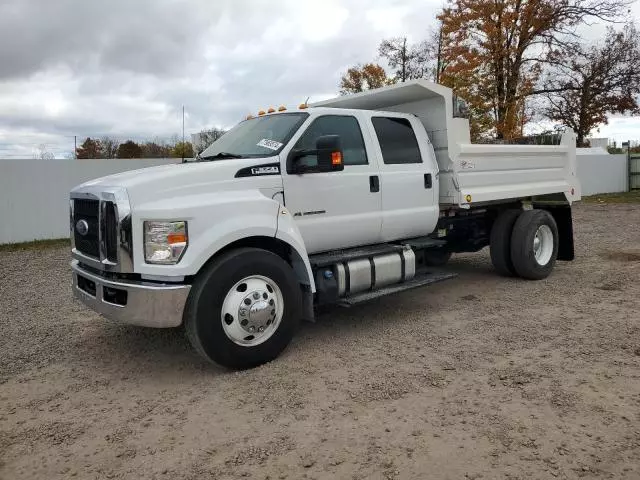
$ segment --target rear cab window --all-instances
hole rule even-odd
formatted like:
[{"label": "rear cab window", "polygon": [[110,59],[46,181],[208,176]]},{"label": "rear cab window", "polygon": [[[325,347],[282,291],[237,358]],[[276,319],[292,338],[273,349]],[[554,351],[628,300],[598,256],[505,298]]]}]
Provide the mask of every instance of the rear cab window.
[{"label": "rear cab window", "polygon": [[418,142],[414,131],[409,120],[405,118],[393,117],[378,117],[371,117],[371,119],[381,150],[384,164],[390,165],[397,164],[413,164],[422,163],[422,158]]}]

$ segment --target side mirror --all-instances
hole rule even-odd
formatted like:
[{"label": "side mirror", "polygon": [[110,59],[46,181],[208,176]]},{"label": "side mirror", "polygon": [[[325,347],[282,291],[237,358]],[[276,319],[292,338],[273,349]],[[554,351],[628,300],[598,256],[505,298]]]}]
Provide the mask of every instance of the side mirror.
[{"label": "side mirror", "polygon": [[318,168],[320,172],[342,171],[344,169],[343,158],[340,139],[339,135],[325,135],[318,138],[317,137],[316,146],[318,162]]},{"label": "side mirror", "polygon": [[[287,171],[290,173],[301,174],[310,173],[340,171],[344,169],[343,158],[339,135],[325,135],[317,138],[316,143],[316,148],[313,150],[291,150],[287,164]],[[315,155],[317,158],[317,166],[311,166],[301,165],[299,162],[301,157]]]}]

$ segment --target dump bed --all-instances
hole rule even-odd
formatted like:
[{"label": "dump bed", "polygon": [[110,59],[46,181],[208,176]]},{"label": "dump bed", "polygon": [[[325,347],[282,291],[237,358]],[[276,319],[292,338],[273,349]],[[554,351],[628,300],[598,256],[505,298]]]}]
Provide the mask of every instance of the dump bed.
[{"label": "dump bed", "polygon": [[472,144],[470,140],[469,123],[466,118],[462,118],[461,103],[449,88],[421,79],[316,103],[312,106],[389,111],[415,114],[422,122],[433,145],[439,168],[440,203],[443,207],[452,206],[468,207],[474,204],[558,193],[564,194],[569,202],[580,199],[580,186],[576,175],[575,134],[568,128],[562,136],[561,144],[557,146]]}]

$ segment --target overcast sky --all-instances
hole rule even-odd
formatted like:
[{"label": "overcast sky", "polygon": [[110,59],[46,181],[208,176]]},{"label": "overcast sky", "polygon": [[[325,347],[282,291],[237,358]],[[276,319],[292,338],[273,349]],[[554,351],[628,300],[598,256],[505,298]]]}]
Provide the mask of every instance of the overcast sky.
[{"label": "overcast sky", "polygon": [[[296,106],[308,97],[315,101],[337,95],[340,74],[355,63],[376,60],[377,45],[383,37],[406,35],[415,42],[425,38],[434,25],[435,16],[443,1],[431,0],[274,0],[191,0],[187,1],[167,0],[0,0],[0,158],[31,157],[41,143],[60,157],[73,152],[73,136],[112,136],[138,140],[181,134],[182,105],[186,106],[186,134],[211,126],[228,127],[261,108],[281,105]],[[614,118],[597,136],[640,139],[640,118]],[[585,29],[587,37],[594,38],[604,32],[604,26]],[[640,18],[640,9],[637,2],[631,14]]]}]

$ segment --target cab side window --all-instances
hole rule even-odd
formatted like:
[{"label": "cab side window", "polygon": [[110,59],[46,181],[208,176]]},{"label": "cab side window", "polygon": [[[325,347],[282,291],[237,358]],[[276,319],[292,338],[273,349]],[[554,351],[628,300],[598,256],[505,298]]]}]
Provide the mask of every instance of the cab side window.
[{"label": "cab side window", "polygon": [[[368,164],[366,152],[360,127],[356,118],[351,116],[327,115],[315,119],[295,145],[293,150],[314,150],[316,147],[316,141],[318,137],[325,135],[339,135],[343,152],[343,162],[345,166],[354,165],[364,165]],[[313,167],[317,166],[317,155],[307,155],[299,158],[298,164],[309,167]]]}]

